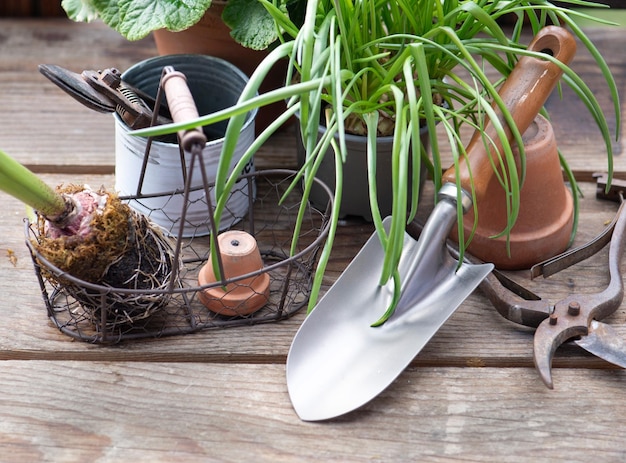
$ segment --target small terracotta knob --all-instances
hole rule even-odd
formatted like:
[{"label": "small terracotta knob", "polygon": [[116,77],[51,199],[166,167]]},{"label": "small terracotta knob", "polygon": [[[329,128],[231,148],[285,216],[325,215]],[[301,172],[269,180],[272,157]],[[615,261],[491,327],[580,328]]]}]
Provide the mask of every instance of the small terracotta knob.
[{"label": "small terracotta knob", "polygon": [[[198,292],[199,299],[208,309],[218,314],[228,316],[238,316],[250,314],[262,308],[269,301],[270,287],[270,277],[266,271],[257,275],[228,283],[225,287],[221,285],[208,288]],[[263,269],[263,262],[255,238],[243,231],[233,230],[218,235],[218,241],[224,274],[224,278],[228,280]],[[199,271],[198,282],[200,286],[218,282],[216,278],[211,259]]]}]

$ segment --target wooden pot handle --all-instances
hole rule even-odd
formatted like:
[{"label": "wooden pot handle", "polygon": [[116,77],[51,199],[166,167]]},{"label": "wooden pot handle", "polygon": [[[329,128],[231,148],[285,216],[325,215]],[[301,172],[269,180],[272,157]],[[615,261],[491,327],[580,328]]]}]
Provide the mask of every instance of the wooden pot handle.
[{"label": "wooden pot handle", "polygon": [[[538,114],[563,72],[558,65],[550,61],[528,56],[522,56],[500,89],[499,94],[511,114],[520,133],[524,133]],[[494,173],[493,162],[498,162],[497,153],[502,153],[502,143],[490,121],[487,121],[484,131],[486,139],[480,131],[475,131],[467,147],[467,156],[459,161],[460,186],[468,192],[474,190],[478,198]],[[540,30],[527,48],[532,51],[548,53],[567,66],[572,60],[576,51],[576,43],[573,35],[560,26],[547,26]],[[509,142],[513,141],[513,134],[505,121],[499,108],[494,103],[493,107],[504,128]],[[443,181],[456,183],[456,174],[454,165],[443,174]],[[491,157],[484,140],[491,140],[489,150],[497,154]]]}]

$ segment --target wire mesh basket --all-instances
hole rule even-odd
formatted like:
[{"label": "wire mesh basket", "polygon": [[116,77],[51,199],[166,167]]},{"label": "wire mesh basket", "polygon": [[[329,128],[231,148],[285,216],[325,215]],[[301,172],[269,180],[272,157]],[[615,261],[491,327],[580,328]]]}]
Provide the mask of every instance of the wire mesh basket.
[{"label": "wire mesh basket", "polygon": [[[209,236],[163,240],[163,255],[170,255],[174,266],[166,288],[149,290],[111,287],[87,282],[64,272],[45,259],[36,248],[41,239],[41,229],[35,224],[26,222],[27,245],[31,253],[49,319],[64,333],[74,338],[94,343],[116,343],[124,340],[185,334],[202,330],[272,322],[288,318],[308,303],[317,253],[328,232],[328,210],[321,211],[306,203],[301,207],[302,196],[299,188],[292,188],[295,171],[275,169],[255,172],[240,176],[236,186],[229,194],[245,195],[248,199],[248,211],[231,221],[230,229],[246,231],[255,238],[263,260],[263,268],[256,273],[269,275],[269,292],[265,306],[251,313],[222,312],[208,309],[201,299],[207,289],[245,280],[249,275],[199,286],[198,276],[210,253]],[[214,184],[203,185],[208,210],[211,210],[211,194]],[[168,194],[174,196],[183,194],[187,199],[190,192],[173,191]],[[323,183],[317,182],[328,192],[330,208],[332,194]],[[184,210],[180,220],[185,221]],[[296,222],[302,225],[296,229]]]}]

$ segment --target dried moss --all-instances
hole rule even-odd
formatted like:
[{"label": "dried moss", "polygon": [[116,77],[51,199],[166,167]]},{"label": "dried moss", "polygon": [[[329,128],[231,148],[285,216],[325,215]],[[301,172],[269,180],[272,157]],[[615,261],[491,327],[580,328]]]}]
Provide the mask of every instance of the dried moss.
[{"label": "dried moss", "polygon": [[[32,241],[39,255],[65,273],[60,273],[41,261],[41,270],[45,277],[59,285],[81,305],[96,326],[102,322],[102,310],[106,311],[106,323],[111,328],[144,319],[168,304],[171,294],[166,291],[173,276],[174,258],[173,247],[168,238],[144,216],[132,210],[116,196],[101,190],[95,193],[108,197],[102,213],[94,213],[90,223],[90,232],[85,236],[71,236],[51,237],[46,235],[46,220],[40,216],[37,226],[37,237]],[[83,191],[84,187],[70,185],[59,191],[69,195]],[[101,290],[89,288],[76,279],[102,286]],[[137,293],[127,290],[139,290]]]},{"label": "dried moss", "polygon": [[[129,247],[128,241],[131,213],[129,206],[123,203],[114,195],[110,195],[101,214],[94,214],[90,224],[91,231],[88,236],[62,236],[54,239],[45,235],[45,219],[39,218],[39,240],[36,244],[38,252],[53,265],[70,274],[85,281],[96,283],[102,282],[111,264],[117,260],[126,253]],[[70,185],[60,191],[69,194],[81,191],[85,188]],[[106,194],[103,190],[98,194]]]}]

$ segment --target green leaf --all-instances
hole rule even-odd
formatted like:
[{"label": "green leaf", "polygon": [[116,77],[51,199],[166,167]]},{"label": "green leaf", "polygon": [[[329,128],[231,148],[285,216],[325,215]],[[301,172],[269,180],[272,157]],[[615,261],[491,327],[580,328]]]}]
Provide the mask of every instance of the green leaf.
[{"label": "green leaf", "polygon": [[106,24],[117,31],[129,40],[138,40],[146,36],[154,30],[163,29],[174,31],[185,30],[199,21],[211,4],[211,0],[188,0],[184,2],[177,0],[63,0],[62,4],[69,17],[77,21],[94,20],[97,16]]},{"label": "green leaf", "polygon": [[[554,5],[547,0],[290,0],[229,0],[227,21],[234,29],[243,28],[238,40],[244,41],[251,30],[259,41],[272,40],[259,32],[264,27],[249,12],[261,5],[273,20],[272,36],[283,42],[275,51],[282,51],[281,59],[289,60],[289,73],[282,88],[256,96],[252,89],[234,106],[183,124],[173,124],[136,131],[134,135],[157,135],[231,119],[222,152],[216,190],[220,193],[216,211],[218,217],[234,181],[230,170],[231,153],[239,134],[238,129],[247,111],[281,100],[288,100],[289,111],[299,111],[299,125],[306,151],[306,160],[292,186],[302,187],[305,198],[323,156],[333,156],[339,166],[346,156],[342,135],[337,143],[333,138],[334,133],[344,134],[342,126],[348,116],[364,119],[371,146],[375,137],[375,118],[396,120],[393,179],[396,190],[392,228],[382,233],[374,183],[370,182],[372,213],[386,256],[382,284],[392,277],[396,289],[401,288],[396,265],[401,254],[401,241],[406,224],[407,190],[417,191],[417,185],[407,185],[408,159],[423,158],[437,190],[441,185],[444,166],[438,156],[440,144],[449,143],[455,165],[466,155],[463,127],[483,132],[485,121],[494,120],[496,133],[482,140],[489,145],[502,140],[501,157],[494,157],[491,164],[495,178],[507,192],[508,222],[500,234],[507,234],[515,222],[519,209],[519,192],[524,176],[524,153],[520,151],[521,167],[518,172],[504,126],[514,124],[496,90],[521,56],[531,54],[520,41],[522,26],[535,33],[547,24],[560,23],[567,26],[596,61],[610,90],[617,116],[619,112],[617,88],[607,64],[574,20],[581,17],[577,11]],[[595,119],[606,145],[609,173],[612,173],[611,134],[604,115],[594,95],[574,71],[566,67],[562,83],[571,86]],[[331,214],[329,235],[317,268],[308,309],[315,305],[338,224],[338,204],[336,200]],[[418,140],[420,127],[429,127],[432,162],[420,149]],[[251,79],[251,85],[258,85],[278,55],[263,62]],[[476,229],[464,231],[463,220],[458,221],[461,248],[472,239]],[[321,113],[329,108],[326,134],[318,140],[317,131]],[[369,148],[370,177],[375,177],[375,150]],[[268,129],[243,158],[247,159],[272,131]],[[505,15],[514,17],[514,26],[502,29],[500,19]],[[335,181],[340,199],[343,174],[339,168]],[[503,121],[497,120],[493,103],[504,113]],[[584,0],[571,0],[558,3],[581,6]],[[521,146],[521,134],[515,129],[515,142]],[[475,189],[470,188],[473,202],[477,203]],[[461,177],[455,168],[456,183],[460,183]],[[470,187],[474,176],[469,172]],[[90,0],[94,5],[104,0]],[[462,217],[460,204],[457,216]]]},{"label": "green leaf", "polygon": [[90,22],[98,18],[98,11],[90,0],[62,0],[61,4],[67,15],[72,20],[80,22]]},{"label": "green leaf", "polygon": [[231,36],[239,43],[246,47],[258,50],[266,49],[270,45],[278,39],[278,32],[272,17],[262,3],[255,0],[229,0],[224,10],[222,17],[223,21],[231,28]]}]

